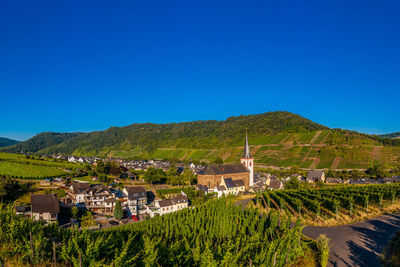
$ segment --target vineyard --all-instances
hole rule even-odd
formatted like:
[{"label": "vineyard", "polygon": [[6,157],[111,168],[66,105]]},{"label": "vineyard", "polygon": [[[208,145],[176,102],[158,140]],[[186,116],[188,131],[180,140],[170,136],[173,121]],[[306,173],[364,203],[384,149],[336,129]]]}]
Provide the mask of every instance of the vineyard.
[{"label": "vineyard", "polygon": [[0,176],[4,176],[16,178],[27,179],[38,179],[45,178],[62,176],[67,174],[68,172],[64,171],[64,169],[73,169],[75,165],[69,163],[63,162],[56,162],[45,160],[34,159],[30,158],[28,159],[21,155],[5,153],[0,153]]},{"label": "vineyard", "polygon": [[396,203],[400,200],[400,184],[383,184],[385,185],[345,186],[339,186],[319,189],[285,190],[264,192],[258,195],[254,200],[255,206],[268,210],[275,210],[296,216],[299,216],[307,220],[315,222],[348,218],[354,218],[358,216],[362,213],[366,213],[386,207]]},{"label": "vineyard", "polygon": [[54,226],[44,226],[39,223],[24,219],[15,215],[11,206],[0,206],[0,258],[11,264],[22,265],[47,265],[56,261],[59,265],[87,266],[235,266],[248,266],[252,264],[256,266],[286,266],[303,255],[308,247],[307,243],[301,239],[301,227],[299,221],[292,227],[290,217],[279,217],[277,212],[272,212],[267,216],[262,216],[254,209],[245,210],[228,203],[225,198],[216,200],[208,201],[205,205],[154,218],[149,220],[97,232],[93,232],[85,230],[67,230],[58,228]]}]

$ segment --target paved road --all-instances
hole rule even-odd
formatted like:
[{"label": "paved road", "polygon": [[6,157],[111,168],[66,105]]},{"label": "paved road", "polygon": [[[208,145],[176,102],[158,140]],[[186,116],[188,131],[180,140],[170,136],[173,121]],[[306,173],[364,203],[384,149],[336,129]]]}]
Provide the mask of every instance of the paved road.
[{"label": "paved road", "polygon": [[400,214],[396,215],[383,215],[370,220],[341,226],[327,227],[320,227],[308,226],[304,228],[303,233],[304,234],[309,237],[315,239],[321,234],[326,234],[330,240],[330,253],[329,266],[379,266],[379,254],[394,236],[395,233],[400,230]]}]

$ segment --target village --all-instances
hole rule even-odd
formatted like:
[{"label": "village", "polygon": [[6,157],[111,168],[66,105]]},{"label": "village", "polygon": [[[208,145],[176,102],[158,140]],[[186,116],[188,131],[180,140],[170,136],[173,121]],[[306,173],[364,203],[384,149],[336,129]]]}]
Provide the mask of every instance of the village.
[{"label": "village", "polygon": [[[111,162],[118,165],[119,175],[107,183],[99,181],[95,176],[88,181],[75,177],[51,178],[40,181],[40,186],[45,189],[57,189],[64,193],[59,196],[55,193],[39,194],[32,194],[30,198],[30,205],[16,206],[15,210],[17,214],[50,223],[56,222],[63,227],[72,227],[85,225],[97,229],[149,219],[155,216],[160,216],[187,208],[194,205],[194,201],[201,204],[205,199],[226,196],[243,196],[255,194],[270,190],[293,189],[293,183],[302,184],[311,188],[325,185],[346,184],[360,184],[393,183],[400,182],[400,177],[396,176],[376,179],[343,180],[339,178],[327,177],[325,170],[309,170],[306,176],[295,173],[285,177],[280,176],[266,172],[254,172],[254,159],[251,154],[246,135],[243,157],[238,164],[221,164],[197,165],[193,163],[187,164],[173,164],[167,161],[144,160],[132,161],[116,160],[107,159]],[[196,178],[197,183],[191,184],[190,179],[177,186],[168,184],[150,184],[143,179],[139,178],[135,171],[147,172],[150,168],[168,171],[172,168],[176,170],[176,174],[182,176],[184,171],[188,172]],[[108,161],[99,158],[81,157],[65,157],[69,162],[94,166]],[[59,159],[61,156],[53,156]]]}]

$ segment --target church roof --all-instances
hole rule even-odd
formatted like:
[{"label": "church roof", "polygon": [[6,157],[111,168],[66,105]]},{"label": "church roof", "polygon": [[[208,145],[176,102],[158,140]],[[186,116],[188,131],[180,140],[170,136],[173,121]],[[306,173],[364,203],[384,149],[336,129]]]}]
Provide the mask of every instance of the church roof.
[{"label": "church roof", "polygon": [[222,164],[218,165],[208,165],[201,174],[208,175],[216,175],[225,174],[238,173],[249,172],[246,167],[241,164]]},{"label": "church roof", "polygon": [[249,147],[248,142],[248,138],[246,133],[245,144],[244,153],[243,158],[252,158]]}]

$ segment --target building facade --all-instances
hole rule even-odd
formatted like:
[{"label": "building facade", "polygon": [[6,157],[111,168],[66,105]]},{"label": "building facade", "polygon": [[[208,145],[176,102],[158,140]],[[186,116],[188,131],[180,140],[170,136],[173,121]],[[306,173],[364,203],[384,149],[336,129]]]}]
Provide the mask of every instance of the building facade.
[{"label": "building facade", "polygon": [[230,164],[212,165],[208,165],[203,171],[198,174],[198,184],[209,187],[207,189],[212,189],[220,185],[222,178],[230,178],[234,181],[239,180],[243,180],[245,189],[249,189],[253,186],[254,182],[254,158],[251,157],[248,141],[247,135],[246,134],[244,154],[241,160],[241,164]]}]

